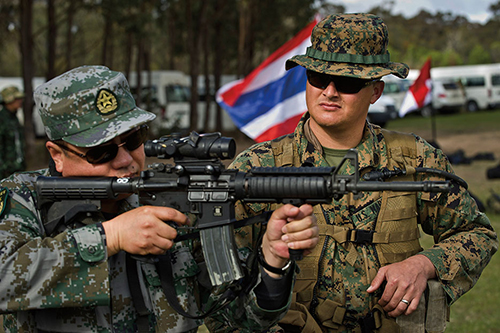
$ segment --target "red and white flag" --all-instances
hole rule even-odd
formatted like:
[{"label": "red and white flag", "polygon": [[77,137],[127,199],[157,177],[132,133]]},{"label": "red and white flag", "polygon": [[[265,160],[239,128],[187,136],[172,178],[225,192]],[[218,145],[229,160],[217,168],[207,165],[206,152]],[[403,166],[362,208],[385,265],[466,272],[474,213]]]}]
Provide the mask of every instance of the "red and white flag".
[{"label": "red and white flag", "polygon": [[431,89],[431,77],[430,73],[431,69],[431,57],[425,63],[420,72],[419,76],[412,85],[407,92],[399,111],[399,116],[404,117],[408,113],[419,109],[432,102],[432,98]]}]

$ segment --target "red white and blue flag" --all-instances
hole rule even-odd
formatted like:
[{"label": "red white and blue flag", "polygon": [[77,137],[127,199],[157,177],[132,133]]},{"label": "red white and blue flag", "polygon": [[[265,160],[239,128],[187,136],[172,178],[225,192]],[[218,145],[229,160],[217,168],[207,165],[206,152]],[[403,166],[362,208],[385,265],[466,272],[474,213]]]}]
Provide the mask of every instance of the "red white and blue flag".
[{"label": "red white and blue flag", "polygon": [[320,21],[318,17],[295,36],[272,54],[245,78],[228,83],[219,89],[216,96],[217,101],[228,113],[237,127],[244,133],[255,141],[260,142],[273,139],[282,135],[293,132],[298,122],[307,109],[305,99],[306,80],[305,69],[299,65],[286,72],[285,67],[285,61],[295,55],[304,54],[307,47],[311,45],[310,38],[314,26]]}]

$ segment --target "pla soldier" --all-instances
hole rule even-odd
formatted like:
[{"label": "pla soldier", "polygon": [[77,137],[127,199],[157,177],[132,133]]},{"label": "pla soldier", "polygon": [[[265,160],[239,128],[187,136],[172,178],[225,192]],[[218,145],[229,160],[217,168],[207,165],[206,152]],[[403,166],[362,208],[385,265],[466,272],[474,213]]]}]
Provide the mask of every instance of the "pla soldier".
[{"label": "pla soldier", "polygon": [[23,127],[21,126],[17,117],[17,112],[22,106],[24,95],[16,86],[10,86],[3,89],[1,92],[2,101],[0,105],[0,177],[4,178],[17,171],[24,171],[26,167],[25,163],[24,142],[24,134]]}]

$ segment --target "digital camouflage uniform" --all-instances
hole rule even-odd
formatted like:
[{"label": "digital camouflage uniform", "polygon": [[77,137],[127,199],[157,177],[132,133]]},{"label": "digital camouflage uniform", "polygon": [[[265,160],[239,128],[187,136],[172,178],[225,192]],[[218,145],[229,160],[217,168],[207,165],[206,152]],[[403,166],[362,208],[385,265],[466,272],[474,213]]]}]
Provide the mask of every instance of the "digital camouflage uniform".
[{"label": "digital camouflage uniform", "polygon": [[[37,196],[34,188],[37,175],[50,176],[49,169],[11,175],[0,184],[0,312],[4,314],[4,325],[7,332],[134,332],[138,330],[137,323],[138,316],[130,290],[140,288],[148,311],[146,332],[194,332],[203,321],[184,318],[168,305],[155,265],[140,261],[127,262],[126,255],[123,251],[108,258],[104,231],[101,222],[109,220],[100,213],[78,215],[64,230],[50,235],[46,233],[44,215],[38,207]],[[112,138],[154,118],[152,114],[136,108],[124,76],[100,66],[77,68],[38,88],[35,96],[50,139],[76,140],[72,128],[88,128],[83,135],[76,133],[78,143],[94,146]],[[176,243],[172,252],[175,289],[181,306],[190,314],[199,314],[199,305],[207,302],[208,292],[198,284],[201,251],[190,243]],[[248,331],[259,330],[274,324],[288,307],[270,311],[259,308],[253,291],[238,299],[211,318],[225,325],[243,327]],[[120,213],[138,206],[138,196],[133,195],[121,202]],[[140,285],[128,284],[127,265],[136,265]],[[69,117],[57,107],[58,103],[66,108],[74,108],[75,117]],[[60,125],[66,116],[66,124]],[[57,103],[57,96],[62,96]]]},{"label": "digital camouflage uniform", "polygon": [[[294,289],[293,303],[286,316],[280,323],[287,332],[361,332],[361,325],[374,324],[364,331],[396,332],[400,329],[378,304],[382,287],[371,295],[366,291],[380,267],[403,260],[417,253],[425,255],[435,266],[441,294],[444,288],[446,301],[449,306],[473,286],[497,249],[498,239],[487,217],[478,210],[475,202],[463,186],[454,186],[450,193],[408,192],[363,192],[355,195],[351,193],[331,203],[313,206],[318,221],[320,240],[313,253],[298,263],[300,270]],[[388,50],[388,33],[384,22],[377,16],[370,14],[335,14],[327,17],[315,26],[305,55],[297,55],[286,61],[286,70],[299,65],[318,73],[372,80],[390,74],[405,78],[409,70],[406,64],[391,62]],[[358,151],[360,175],[383,168],[409,170],[416,167],[432,168],[452,172],[452,168],[445,155],[417,136],[386,131],[367,122],[360,143],[355,147]],[[293,133],[264,143],[259,143],[242,152],[229,167],[245,171],[254,166],[303,166],[328,167],[320,144],[308,124],[309,113],[305,113]],[[237,218],[252,216],[277,207],[267,204],[243,204],[239,202],[237,206]],[[252,246],[260,226],[252,226],[239,231],[239,246]],[[424,232],[434,237],[435,247],[422,250],[419,243],[419,225]],[[388,180],[420,180],[445,180],[435,175],[419,173]],[[354,174],[353,167],[349,163],[340,169],[341,174]]]},{"label": "digital camouflage uniform", "polygon": [[15,113],[10,111],[4,105],[24,96],[16,87],[8,87],[2,90],[2,104],[0,104],[0,178],[4,178],[17,171],[22,171],[26,168],[24,148],[25,150],[24,130],[19,121],[16,115],[17,109]]},{"label": "digital camouflage uniform", "polygon": [[[314,280],[314,285],[308,292],[296,295],[299,303],[301,296],[308,305],[308,309],[321,324],[321,318],[324,323],[323,329],[334,331],[348,331],[354,328],[358,319],[367,315],[381,294],[370,295],[366,291],[382,264],[375,244],[359,244],[338,238],[321,225],[326,220],[327,224],[354,229],[375,230],[381,207],[382,196],[380,192],[365,192],[358,197],[352,194],[346,195],[339,200],[333,200],[332,204],[323,204],[315,207],[320,227],[321,240],[314,253],[297,264],[301,270],[297,278],[296,290],[302,280]],[[498,241],[487,217],[478,210],[475,202],[463,187],[456,187],[452,193],[419,193],[415,196],[417,211],[402,212],[398,219],[403,223],[410,223],[413,216],[418,216],[418,222],[425,233],[433,236],[436,243],[434,247],[420,252],[432,261],[451,304],[473,286],[498,246]],[[358,146],[360,174],[387,166],[389,161],[386,143],[379,127],[367,123],[363,139]],[[230,166],[246,172],[253,166],[275,166],[275,159],[282,159],[285,152],[277,150],[273,153],[271,142],[264,142],[253,146],[239,155]],[[305,114],[293,134],[292,140],[298,159],[295,166],[329,166],[322,154],[304,137],[303,126],[309,114]],[[452,173],[451,166],[441,150],[435,149],[419,137],[415,136],[416,145],[422,153],[418,158],[417,166],[441,169]],[[345,312],[341,319],[342,326],[336,327],[332,320],[334,313],[322,314],[316,312],[316,307],[327,300],[332,301],[344,308]],[[252,204],[244,206],[240,203],[237,207],[238,217],[252,216],[273,208],[267,205]],[[258,230],[257,226],[254,231],[248,228],[240,233],[239,246],[250,246]],[[418,176],[415,180],[443,180],[435,176]],[[353,174],[352,167],[342,168],[342,174]],[[403,194],[395,192],[392,196],[408,196],[408,192]],[[315,262],[314,255],[320,255],[319,264]],[[279,142],[284,137],[273,140]],[[333,309],[333,303],[328,306]]]}]

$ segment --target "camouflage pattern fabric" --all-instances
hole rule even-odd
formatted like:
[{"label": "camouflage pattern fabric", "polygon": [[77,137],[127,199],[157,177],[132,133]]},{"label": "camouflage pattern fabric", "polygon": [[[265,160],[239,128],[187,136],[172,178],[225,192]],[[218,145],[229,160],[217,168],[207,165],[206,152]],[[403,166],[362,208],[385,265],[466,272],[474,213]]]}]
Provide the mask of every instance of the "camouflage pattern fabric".
[{"label": "camouflage pattern fabric", "polygon": [[63,140],[79,147],[93,147],[108,141],[136,127],[151,121],[156,117],[153,113],[143,110],[136,105],[125,76],[119,72],[113,71],[103,66],[81,66],[67,72],[39,86],[34,93],[35,104],[45,126],[46,134],[50,140]]},{"label": "camouflage pattern fabric", "polygon": [[[459,297],[472,288],[498,247],[498,239],[487,217],[478,210],[475,202],[464,188],[456,186],[454,191],[447,193],[418,193],[416,197],[418,220],[424,232],[434,237],[436,245],[419,253],[428,257],[436,267],[437,275],[447,295],[449,304],[455,302]],[[367,315],[380,296],[380,291],[371,296],[366,291],[371,281],[380,267],[379,259],[374,244],[339,243],[326,235],[325,245],[319,250],[321,254],[319,260],[314,269],[298,265],[301,271],[297,278],[296,288],[302,280],[306,281],[312,279],[313,283],[309,289],[307,301],[302,301],[300,293],[297,297],[297,302],[304,304],[315,317],[324,317],[324,313],[318,313],[318,304],[337,304],[346,311],[342,317],[342,326],[335,328],[331,325],[326,326],[318,323],[325,332],[350,332],[357,327],[357,320]],[[380,193],[370,192],[355,196],[351,194],[317,208],[325,218],[327,224],[367,230],[375,230],[375,223],[381,207],[380,200]],[[386,166],[388,162],[387,149],[380,127],[367,123],[362,141],[356,148],[359,152],[360,174],[368,170]],[[275,158],[282,158],[283,150],[274,152],[270,141],[254,145],[240,154],[229,167],[245,171],[258,164],[262,166],[275,166]],[[329,166],[323,156],[304,136],[304,124],[310,115],[306,113],[291,136],[294,147],[298,153],[299,166]],[[414,136],[417,146],[423,153],[418,157],[417,166],[441,169],[449,172],[453,172],[450,164],[442,151],[434,148],[418,136]],[[237,205],[237,218],[252,216],[272,208],[267,204],[242,204],[240,201]],[[259,230],[259,225],[241,230],[238,236],[239,246],[251,247]],[[417,175],[416,180],[442,180],[435,176],[425,175]],[[341,173],[352,174],[352,168],[346,166]],[[321,231],[323,217],[318,215],[318,223]],[[284,136],[275,140],[283,140]]]},{"label": "camouflage pattern fabric", "polygon": [[297,55],[286,61],[286,70],[299,65],[314,71],[327,74],[367,79],[375,79],[389,74],[393,74],[404,79],[408,74],[409,68],[406,64],[391,62],[387,47],[389,42],[387,27],[380,17],[370,14],[337,14],[328,16],[316,25],[313,29],[311,37],[311,45],[306,51],[306,55]]},{"label": "camouflage pattern fabric", "polygon": [[[48,169],[12,175],[0,183],[0,313],[4,314],[4,325],[6,332],[137,332],[137,315],[130,292],[130,288],[141,288],[149,314],[149,332],[196,332],[202,321],[185,318],[174,311],[168,304],[161,286],[160,278],[154,265],[137,261],[140,286],[132,286],[128,284],[124,251],[107,259],[105,235],[100,222],[107,220],[100,213],[78,219],[77,228],[70,226],[64,231],[54,236],[46,235],[41,213],[37,208],[37,197],[33,187],[39,175],[49,176]],[[209,299],[209,293],[198,284],[200,250],[196,244],[182,242],[176,244],[172,251],[175,288],[181,306],[191,314],[199,314],[199,310]],[[254,292],[250,291],[245,297],[238,298],[227,307],[215,314],[211,319],[233,329],[242,326],[241,332],[259,331],[271,326],[286,312],[287,306],[271,312],[258,307]],[[121,203],[120,211],[123,212],[138,206],[138,197],[134,195]]]},{"label": "camouflage pattern fabric", "polygon": [[0,94],[1,99],[0,102],[3,102],[4,104],[8,104],[12,102],[17,99],[21,99],[24,97],[24,93],[19,90],[16,86],[10,86],[3,89]]},{"label": "camouflage pattern fabric", "polygon": [[4,178],[17,171],[24,171],[26,167],[25,155],[24,151],[25,147],[24,130],[17,119],[16,114],[9,111],[2,105],[0,105],[0,120],[1,118],[0,127],[0,178]]}]

